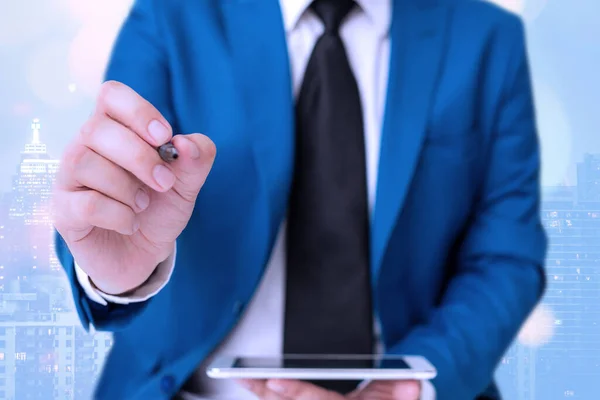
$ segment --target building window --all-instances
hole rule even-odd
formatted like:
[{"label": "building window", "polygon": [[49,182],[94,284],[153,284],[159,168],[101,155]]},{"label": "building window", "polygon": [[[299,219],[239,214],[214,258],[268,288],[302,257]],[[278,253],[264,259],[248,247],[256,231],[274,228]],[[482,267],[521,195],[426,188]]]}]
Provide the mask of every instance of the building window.
[{"label": "building window", "polygon": [[5,348],[6,344],[6,341],[4,340],[0,340],[0,348],[3,348],[1,349]]},{"label": "building window", "polygon": [[5,358],[5,354],[4,352],[0,352],[0,361],[3,361]]},{"label": "building window", "polygon": [[21,352],[19,353],[15,353],[15,359],[18,360],[26,360],[26,354],[25,352]]},{"label": "building window", "polygon": [[71,335],[73,330],[73,328],[71,327],[67,327],[66,329],[66,333],[69,335]]},{"label": "building window", "polygon": [[71,372],[71,366],[70,364],[65,367],[65,371],[70,372]]},{"label": "building window", "polygon": [[66,347],[70,348],[71,346],[72,348],[72,341],[70,340],[66,340]]}]

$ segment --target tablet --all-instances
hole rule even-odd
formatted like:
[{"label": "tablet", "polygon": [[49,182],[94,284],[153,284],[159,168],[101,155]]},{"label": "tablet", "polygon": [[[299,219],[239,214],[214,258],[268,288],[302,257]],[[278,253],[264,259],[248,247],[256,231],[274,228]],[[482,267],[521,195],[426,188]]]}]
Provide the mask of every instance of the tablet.
[{"label": "tablet", "polygon": [[206,372],[210,378],[219,379],[287,379],[310,380],[426,380],[433,379],[436,375],[436,370],[424,357],[416,356],[358,355],[320,355],[316,356],[294,355],[287,355],[280,357],[218,357],[208,367]]}]

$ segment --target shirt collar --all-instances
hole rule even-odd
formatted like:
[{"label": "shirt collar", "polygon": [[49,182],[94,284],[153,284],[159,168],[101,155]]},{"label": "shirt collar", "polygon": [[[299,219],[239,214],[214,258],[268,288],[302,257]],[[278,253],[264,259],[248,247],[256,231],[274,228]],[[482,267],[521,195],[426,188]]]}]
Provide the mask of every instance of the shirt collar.
[{"label": "shirt collar", "polygon": [[[391,0],[354,0],[366,14],[373,25],[380,35],[385,37],[388,33],[391,22]],[[294,30],[298,22],[313,1],[311,0],[280,0],[280,4],[282,12],[285,29],[288,34]]]}]

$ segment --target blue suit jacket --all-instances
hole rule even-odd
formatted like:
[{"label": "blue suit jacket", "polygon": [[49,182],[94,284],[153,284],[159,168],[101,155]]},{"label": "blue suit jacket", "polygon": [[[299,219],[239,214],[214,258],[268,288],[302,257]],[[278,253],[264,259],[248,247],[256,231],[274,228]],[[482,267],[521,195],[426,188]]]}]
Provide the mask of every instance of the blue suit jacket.
[{"label": "blue suit jacket", "polygon": [[[437,367],[439,375],[434,381],[440,400],[470,400],[486,390],[493,396],[493,372],[501,356],[543,292],[546,238],[539,220],[539,153],[523,29],[520,19],[484,2],[468,0],[395,0],[393,10],[390,71],[382,139],[377,193],[372,222],[372,269],[375,307],[382,323],[382,337],[387,353],[424,355]],[[131,86],[160,110],[179,133],[203,132],[216,143],[218,153],[212,172],[200,194],[192,218],[179,239],[176,267],[169,284],[155,297],[143,304],[101,306],[88,300],[77,283],[70,252],[60,237],[57,243],[59,256],[70,278],[77,308],[84,325],[115,332],[114,344],[95,395],[101,399],[168,399],[238,322],[262,275],[278,229],[285,215],[292,174],[294,107],[285,35],[278,0],[137,0],[118,38],[106,76]]]}]

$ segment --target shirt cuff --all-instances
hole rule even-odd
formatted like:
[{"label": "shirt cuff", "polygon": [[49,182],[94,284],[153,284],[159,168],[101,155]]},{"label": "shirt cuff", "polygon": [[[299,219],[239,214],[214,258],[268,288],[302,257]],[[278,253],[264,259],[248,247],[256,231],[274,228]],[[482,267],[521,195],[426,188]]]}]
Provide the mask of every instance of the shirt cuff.
[{"label": "shirt cuff", "polygon": [[89,277],[79,266],[75,261],[75,270],[78,281],[80,285],[89,299],[99,304],[106,305],[110,303],[126,305],[132,303],[145,301],[159,293],[169,281],[174,269],[177,248],[176,244],[173,253],[164,261],[159,264],[147,281],[126,296],[112,295],[102,292],[93,285]]}]

